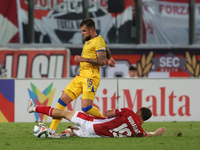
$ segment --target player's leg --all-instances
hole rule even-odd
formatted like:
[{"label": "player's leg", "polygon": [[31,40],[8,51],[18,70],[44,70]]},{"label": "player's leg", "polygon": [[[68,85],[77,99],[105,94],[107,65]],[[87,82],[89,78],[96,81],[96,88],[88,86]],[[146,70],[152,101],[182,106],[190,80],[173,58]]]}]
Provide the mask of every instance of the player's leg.
[{"label": "player's leg", "polygon": [[93,126],[95,122],[94,119],[94,117],[89,115],[85,113],[79,112],[76,111],[73,117],[72,116],[71,122],[73,122],[76,126],[73,131],[76,136],[81,137],[101,137],[99,136],[98,136],[94,130],[94,127]]},{"label": "player's leg", "polygon": [[104,117],[99,110],[99,109],[92,105],[93,101],[94,100],[86,99],[82,99],[82,110],[88,114],[92,115],[93,116]]},{"label": "player's leg", "polygon": [[93,104],[93,100],[94,100],[97,89],[99,85],[99,78],[91,78],[93,79],[88,78],[87,80],[84,80],[88,82],[82,82],[83,88],[82,105],[82,110],[88,114],[92,115],[93,116],[104,117],[99,110],[99,109],[92,105]]},{"label": "player's leg", "polygon": [[[64,110],[56,109],[53,108],[52,113],[51,112],[52,117],[59,118],[64,118],[69,121],[71,121],[71,119],[75,113],[75,111]],[[36,109],[37,111],[37,106]]]},{"label": "player's leg", "polygon": [[75,113],[75,111],[63,110],[58,109],[48,106],[38,106],[34,105],[34,104],[31,98],[28,102],[27,111],[30,113],[35,112],[44,114],[54,118],[64,118],[68,120],[69,121],[71,121],[71,119]]},{"label": "player's leg", "polygon": [[[67,104],[68,104],[75,99],[81,94],[81,91],[79,92],[76,91],[80,89],[78,82],[78,76],[76,76],[68,85],[65,89],[62,95],[58,100],[56,108],[57,109],[65,110],[67,106]],[[62,119],[63,118],[58,119],[54,119],[53,117],[53,119],[50,126],[49,131],[50,132],[54,133],[56,130],[58,126]]]},{"label": "player's leg", "polygon": [[[62,95],[58,100],[56,108],[61,110],[65,110],[68,103],[69,104],[72,100],[65,91],[62,93]],[[62,119],[63,118],[54,118],[54,116],[50,126],[49,131],[50,132],[54,133]]]},{"label": "player's leg", "polygon": [[[70,121],[71,121],[72,118],[75,113],[74,111],[64,110],[56,109],[52,107],[48,106],[36,106],[33,102],[31,98],[28,102],[27,111],[30,113],[35,112],[45,114],[54,118],[64,118]],[[73,136],[73,131],[68,132],[66,131],[60,134],[56,133],[48,132],[48,137],[54,138],[69,137]]]}]

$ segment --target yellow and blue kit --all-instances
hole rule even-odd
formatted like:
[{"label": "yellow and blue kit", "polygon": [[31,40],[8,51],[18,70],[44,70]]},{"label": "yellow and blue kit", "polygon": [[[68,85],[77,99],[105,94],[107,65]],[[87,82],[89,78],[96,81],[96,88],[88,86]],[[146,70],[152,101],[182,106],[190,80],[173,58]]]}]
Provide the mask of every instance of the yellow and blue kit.
[{"label": "yellow and blue kit", "polygon": [[[99,85],[100,79],[100,66],[98,65],[86,62],[80,62],[79,75],[76,76],[68,85],[64,90],[72,100],[76,99],[77,98],[82,94],[82,99],[87,99],[94,100],[97,89]],[[81,56],[84,58],[92,59],[96,59],[97,58],[97,54],[95,54],[99,51],[105,51],[106,49],[106,45],[104,39],[100,36],[102,35],[97,35],[96,37],[85,42],[84,47],[83,47]],[[104,117],[98,109],[94,106],[91,105],[81,109],[83,110],[83,111],[93,116]],[[50,128],[54,130],[56,130],[58,125],[62,119],[53,119]],[[66,108],[67,104],[66,104],[59,98],[56,108],[64,110]]]},{"label": "yellow and blue kit", "polygon": [[[95,95],[100,81],[100,75],[99,70],[100,72],[100,66],[98,65],[86,62],[80,62],[79,75],[74,78],[71,82],[65,89],[64,91],[72,98],[72,100],[76,99],[81,94],[83,94],[82,99],[87,99],[94,100]],[[85,42],[82,52],[81,56],[84,58],[92,59],[96,59],[98,57],[97,56],[96,52],[100,51],[104,51],[106,50],[106,46],[105,42],[101,36],[99,35],[94,38],[90,40]]]}]

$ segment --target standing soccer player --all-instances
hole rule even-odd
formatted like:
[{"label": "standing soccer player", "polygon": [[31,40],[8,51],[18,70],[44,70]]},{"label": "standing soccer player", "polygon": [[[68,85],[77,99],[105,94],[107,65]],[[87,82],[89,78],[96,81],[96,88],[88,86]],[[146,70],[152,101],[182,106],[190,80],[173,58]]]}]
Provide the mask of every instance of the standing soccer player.
[{"label": "standing soccer player", "polygon": [[[108,63],[110,67],[114,67],[115,66],[115,62],[113,58],[111,58],[111,54],[109,49],[106,45],[104,40],[100,35],[96,33],[94,20],[92,19],[86,19],[81,22],[80,26],[83,38],[85,41],[85,43],[83,47],[81,57],[80,55],[76,55],[74,59],[76,62],[80,62],[79,75],[76,76],[68,85],[64,90],[63,94],[61,96],[58,100],[57,105],[57,109],[65,110],[67,105],[68,104],[72,101],[77,98],[82,94],[82,102],[81,106],[83,111],[93,116],[104,117],[98,109],[92,105],[100,80],[100,66],[102,66],[106,65],[106,60],[108,60]],[[62,118],[58,119],[53,119],[51,124],[50,127],[49,132],[54,133],[58,126]]]}]

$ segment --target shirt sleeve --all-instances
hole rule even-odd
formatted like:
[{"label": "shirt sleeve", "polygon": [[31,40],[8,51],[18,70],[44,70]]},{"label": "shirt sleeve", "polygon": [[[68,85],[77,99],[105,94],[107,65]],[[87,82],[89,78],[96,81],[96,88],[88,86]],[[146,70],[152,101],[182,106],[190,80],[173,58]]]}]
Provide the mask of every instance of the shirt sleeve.
[{"label": "shirt sleeve", "polygon": [[140,134],[140,137],[146,137],[147,135],[146,131],[142,130],[144,131]]},{"label": "shirt sleeve", "polygon": [[116,117],[121,115],[122,113],[122,109],[116,109],[115,111],[115,115]]},{"label": "shirt sleeve", "polygon": [[105,51],[106,49],[106,45],[103,39],[99,40],[95,43],[95,48],[96,52],[99,51]]},{"label": "shirt sleeve", "polygon": [[122,108],[120,109],[116,109],[115,112],[116,117],[122,115],[124,112],[129,111],[131,110],[128,108]]}]

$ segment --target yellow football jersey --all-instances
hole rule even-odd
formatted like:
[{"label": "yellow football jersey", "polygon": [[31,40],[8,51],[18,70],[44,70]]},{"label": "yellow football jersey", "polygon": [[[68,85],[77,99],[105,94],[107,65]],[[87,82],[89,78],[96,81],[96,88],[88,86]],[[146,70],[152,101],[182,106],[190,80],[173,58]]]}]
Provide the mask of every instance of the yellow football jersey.
[{"label": "yellow football jersey", "polygon": [[[86,41],[83,47],[81,56],[84,58],[95,59],[97,58],[96,52],[99,51],[105,51],[106,49],[106,45],[104,39],[100,36],[102,35],[97,35],[96,37],[88,41]],[[80,65],[79,72],[81,72],[81,70],[87,70],[92,69],[94,71],[98,71],[99,73],[99,65],[92,64],[87,62],[80,62]]]}]

